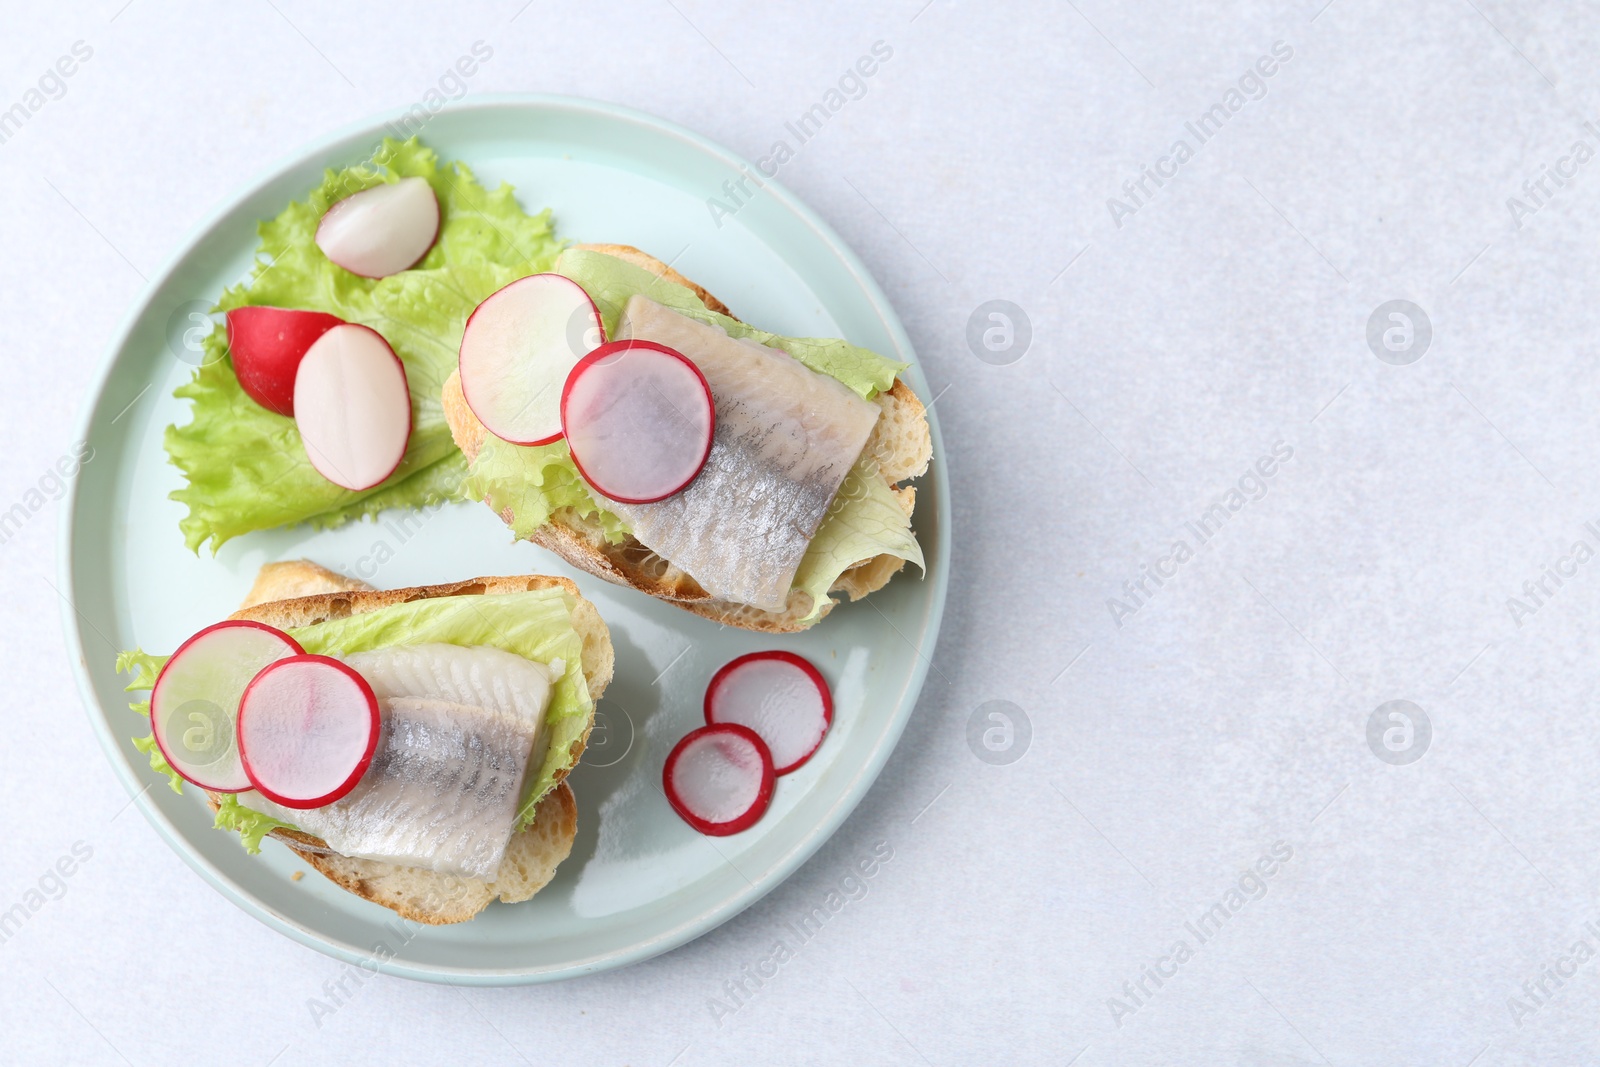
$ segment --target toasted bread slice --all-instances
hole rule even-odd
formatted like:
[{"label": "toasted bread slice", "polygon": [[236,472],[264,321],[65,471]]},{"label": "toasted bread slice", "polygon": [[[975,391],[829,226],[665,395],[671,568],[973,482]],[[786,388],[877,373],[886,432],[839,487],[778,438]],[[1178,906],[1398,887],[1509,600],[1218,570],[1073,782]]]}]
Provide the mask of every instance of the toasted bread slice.
[{"label": "toasted bread slice", "polygon": [[[331,850],[323,840],[299,831],[279,829],[272,832],[310,866],[346,890],[415,922],[433,925],[456,923],[472,918],[496,898],[511,904],[528,899],[549,882],[558,866],[570,853],[576,832],[576,802],[569,785],[563,779],[539,804],[534,822],[512,837],[495,882],[474,880],[427,870],[344,856]],[[558,586],[579,597],[572,621],[583,639],[582,666],[592,697],[598,700],[613,675],[614,653],[609,633],[592,604],[578,595],[577,587],[567,579],[541,576],[479,578],[459,583],[383,591],[305,560],[265,564],[236,619],[249,619],[282,628],[293,628],[360,614],[394,604],[442,596],[504,594]],[[572,748],[572,761],[582,752],[588,729]]]},{"label": "toasted bread slice", "polygon": [[[569,564],[607,581],[639,590],[722,624],[771,633],[797,632],[815,624],[831,610],[831,603],[808,623],[801,623],[813,610],[810,595],[794,589],[783,612],[771,612],[714,598],[686,573],[630,537],[617,544],[609,543],[597,524],[564,507],[553,514],[549,522],[533,531],[531,541],[563,557]],[[915,505],[915,489],[898,483],[925,473],[931,458],[931,434],[922,402],[902,379],[874,399],[883,411],[863,452],[872,458],[909,517]],[[453,438],[469,462],[476,459],[488,432],[466,403],[457,371],[445,383],[442,394],[443,408]],[[905,564],[897,557],[885,555],[858,562],[842,574],[831,589],[858,600],[883,587]],[[709,309],[732,316],[725,304],[666,264],[629,245],[577,245],[579,249],[612,255],[693,290]],[[509,525],[514,519],[508,510],[500,516]]]}]

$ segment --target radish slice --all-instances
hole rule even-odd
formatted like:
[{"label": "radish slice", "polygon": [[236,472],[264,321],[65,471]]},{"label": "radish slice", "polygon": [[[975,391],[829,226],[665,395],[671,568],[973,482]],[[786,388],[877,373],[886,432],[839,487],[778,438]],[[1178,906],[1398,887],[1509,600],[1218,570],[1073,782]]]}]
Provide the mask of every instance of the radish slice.
[{"label": "radish slice", "polygon": [[180,776],[199,787],[216,792],[235,793],[251,787],[237,748],[236,719],[241,698],[253,678],[265,667],[281,659],[302,654],[302,647],[288,635],[262,623],[234,620],[207,627],[186,641],[165,663],[152,689],[150,712],[153,736],[164,759]]},{"label": "radish slice", "polygon": [[683,355],[667,347],[647,341],[625,340],[603,344],[578,362],[567,379],[561,401],[561,423],[575,464],[586,481],[600,494],[624,504],[651,504],[681,491],[697,477],[710,453],[716,415],[710,388],[698,367]]},{"label": "radish slice", "polygon": [[411,400],[404,366],[381,335],[366,326],[346,324],[328,330],[311,346],[300,363],[294,390],[295,419],[309,460],[319,473],[341,487],[357,492],[378,485],[394,472],[404,457],[412,426]]},{"label": "radish slice", "polygon": [[759,735],[746,727],[733,724],[717,724],[698,728],[684,737],[667,756],[663,772],[663,789],[670,804],[684,820],[704,835],[725,836],[745,830],[757,822],[769,807],[776,780],[771,754]]},{"label": "radish slice", "polygon": [[521,445],[545,445],[561,439],[561,399],[566,378],[580,359],[605,341],[600,313],[583,288],[564,276],[546,273],[529,276],[510,283],[480,303],[466,322],[459,355],[460,377],[463,394],[471,410],[490,432],[509,442]]},{"label": "radish slice", "polygon": [[271,663],[250,682],[240,702],[238,720],[239,753],[250,784],[266,798],[286,808],[305,809],[328,805],[351,791],[370,765],[380,734],[379,704],[370,684],[348,665],[326,656],[298,655]]},{"label": "radish slice", "polygon": [[345,324],[342,319],[329,313],[261,306],[234,308],[226,313],[227,335],[232,366],[241,386],[248,395],[270,411],[291,418],[294,414],[294,387],[299,364],[313,343],[331,328]]},{"label": "radish slice", "polygon": [[321,219],[314,240],[330,261],[357,275],[372,278],[383,278],[414,266],[429,252],[437,237],[441,217],[438,200],[426,178],[412,177],[363,190],[332,205]]},{"label": "radish slice", "polygon": [[818,748],[832,721],[833,701],[825,679],[808,660],[786,651],[763,651],[740,656],[716,671],[707,689],[704,702],[705,717],[709,724],[733,723],[753,730],[769,748],[777,776],[788,774],[805,763]]}]

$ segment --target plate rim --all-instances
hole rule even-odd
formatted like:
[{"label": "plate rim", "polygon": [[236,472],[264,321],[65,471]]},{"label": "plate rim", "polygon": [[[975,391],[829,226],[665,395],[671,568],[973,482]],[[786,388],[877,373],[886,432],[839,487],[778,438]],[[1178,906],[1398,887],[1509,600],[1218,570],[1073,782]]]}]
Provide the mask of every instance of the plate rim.
[{"label": "plate rim", "polygon": [[[178,856],[217,892],[249,916],[306,947],[346,963],[413,980],[453,985],[506,986],[552,982],[629,966],[685,945],[742,913],[787,880],[833,836],[866,795],[894,751],[921,696],[944,616],[952,551],[951,509],[948,481],[941,477],[934,513],[941,542],[923,577],[930,590],[925,619],[904,694],[874,749],[828,811],[750,885],[692,919],[616,951],[551,967],[478,969],[374,959],[274,909],[211,864],[147,796],[160,782],[143,782],[123,751],[87,669],[88,650],[77,617],[77,583],[74,571],[81,482],[76,480],[58,519],[56,572],[62,593],[60,612],[68,657],[84,710],[111,769],[147,822]],[[130,303],[99,358],[73,424],[73,440],[86,440],[119,358],[157,292],[232,209],[287,173],[357,135],[383,136],[387,126],[407,113],[404,108],[392,108],[357,120],[301,144],[222,197],[184,235]],[[639,125],[681,140],[733,169],[754,170],[751,163],[719,143],[684,126],[636,108],[582,96],[548,93],[493,93],[453,102],[434,113],[504,110],[564,110]],[[860,288],[890,336],[908,354],[919,377],[922,369],[904,325],[877,281],[847,242],[807,204],[775,179],[768,179],[762,188],[818,237]],[[933,451],[930,469],[943,470],[943,442],[935,412],[927,411]]]}]

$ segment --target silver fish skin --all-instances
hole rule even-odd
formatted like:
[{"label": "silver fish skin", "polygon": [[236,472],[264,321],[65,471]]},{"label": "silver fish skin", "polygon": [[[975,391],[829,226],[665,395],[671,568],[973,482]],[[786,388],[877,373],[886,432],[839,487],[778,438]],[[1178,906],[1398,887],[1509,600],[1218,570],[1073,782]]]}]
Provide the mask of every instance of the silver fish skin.
[{"label": "silver fish skin", "polygon": [[322,838],[338,853],[486,881],[495,878],[513,830],[527,773],[544,756],[543,720],[551,689],[551,669],[501,650],[443,645],[421,645],[351,655],[344,660],[367,679],[380,701],[381,731],[372,764],[352,792],[334,803],[313,809],[284,809],[252,791],[240,795],[240,802]]},{"label": "silver fish skin", "polygon": [[771,611],[784,610],[796,571],[843,480],[858,459],[881,412],[835,379],[811,370],[784,352],[731,336],[717,326],[696,321],[638,294],[629,299],[617,332],[618,339],[650,340],[680,352],[700,368],[712,392],[715,410],[714,440],[704,469],[685,490],[665,500],[639,506],[606,501],[604,506],[627,522],[636,539],[695,578],[714,597]]}]

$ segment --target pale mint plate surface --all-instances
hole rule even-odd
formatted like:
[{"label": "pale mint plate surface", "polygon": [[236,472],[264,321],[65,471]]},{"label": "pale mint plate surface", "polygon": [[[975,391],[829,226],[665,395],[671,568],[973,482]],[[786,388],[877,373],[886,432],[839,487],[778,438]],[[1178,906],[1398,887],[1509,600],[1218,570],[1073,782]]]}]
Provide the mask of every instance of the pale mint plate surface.
[{"label": "pale mint plate surface", "polygon": [[[719,627],[670,606],[576,573],[542,549],[516,542],[485,506],[463,503],[428,514],[394,512],[329,533],[295,529],[247,535],[227,544],[216,558],[187,552],[178,529],[182,508],[166,496],[181,483],[160,445],[164,426],[189,416],[171,392],[192,370],[184,337],[196,300],[206,305],[248,272],[256,246],[255,225],[315,185],[324,167],[358,163],[386,132],[386,116],[311,146],[234,198],[206,222],[155,278],[111,345],[78,428],[94,449],[64,514],[60,565],[69,649],[93,724],[114,770],[150,822],[200,875],[255,918],[328,955],[417,979],[476,984],[510,984],[550,980],[620,966],[674,948],[727,920],[782,882],[834,832],[871,786],[913,710],[933,653],[947,579],[949,512],[937,426],[934,466],[918,485],[915,527],[930,564],[925,579],[911,567],[867,603],[843,605],[810,633],[782,639]],[[387,588],[490,574],[542,572],[573,575],[610,625],[617,652],[617,677],[601,705],[589,750],[571,778],[581,812],[575,849],[550,886],[523,905],[493,905],[472,922],[441,928],[400,928],[393,913],[341,892],[314,873],[290,880],[305,865],[275,842],[250,857],[233,836],[216,830],[196,790],[179,797],[157,781],[129,739],[146,732],[112,668],[117,649],[169,651],[194,631],[235,611],[262,562],[303,556]],[[420,133],[444,158],[465,160],[489,188],[509,181],[529,211],[552,207],[559,233],[572,240],[631,243],[672,262],[754,324],[788,335],[841,336],[899,359],[915,361],[908,338],[880,289],[833,231],[791,195],[772,184],[718,228],[705,204],[748,164],[702,137],[642,113],[568,97],[494,97],[439,113]],[[669,809],[658,788],[664,755],[682,734],[702,723],[703,688],[718,666],[743,652],[778,646],[810,657],[833,684],[835,724],[814,759],[779,783],[773,807],[752,831],[715,841],[695,834]],[[924,399],[932,394],[915,366],[906,377]]]}]

